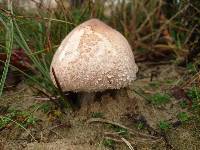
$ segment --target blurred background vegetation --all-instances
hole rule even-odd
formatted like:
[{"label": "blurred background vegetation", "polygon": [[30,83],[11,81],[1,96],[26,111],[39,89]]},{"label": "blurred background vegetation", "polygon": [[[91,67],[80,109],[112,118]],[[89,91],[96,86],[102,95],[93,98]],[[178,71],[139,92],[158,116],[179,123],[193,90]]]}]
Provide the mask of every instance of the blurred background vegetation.
[{"label": "blurred background vegetation", "polygon": [[[81,23],[91,18],[98,18],[117,30],[123,34],[128,40],[132,48],[135,55],[136,62],[140,63],[149,61],[158,62],[172,62],[176,65],[185,66],[190,63],[195,64],[199,67],[198,56],[200,49],[200,4],[199,0],[142,0],[67,0],[52,0],[52,4],[49,4],[47,0],[42,1],[34,0],[25,1],[21,0],[1,1],[0,14],[0,65],[1,78],[0,95],[1,95],[6,82],[6,78],[9,78],[9,72],[14,72],[18,80],[8,80],[13,83],[17,83],[21,78],[18,72],[23,74],[29,82],[46,94],[50,96],[56,94],[56,90],[52,84],[49,75],[49,68],[53,54],[58,47],[60,43],[71,30]],[[16,78],[12,74],[10,78]]]}]

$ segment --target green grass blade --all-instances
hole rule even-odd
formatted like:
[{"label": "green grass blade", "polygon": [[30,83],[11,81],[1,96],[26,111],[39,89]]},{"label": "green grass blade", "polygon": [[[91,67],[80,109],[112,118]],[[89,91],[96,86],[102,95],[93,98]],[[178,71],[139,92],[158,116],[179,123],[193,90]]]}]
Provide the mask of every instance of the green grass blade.
[{"label": "green grass blade", "polygon": [[14,37],[16,41],[25,52],[29,57],[34,64],[35,66],[38,70],[46,79],[50,80],[50,78],[48,70],[46,70],[44,66],[42,64],[38,57],[36,55],[32,55],[31,56],[32,52],[27,43],[20,29],[19,28],[18,24],[17,24],[16,20],[13,20],[16,31],[16,35]]},{"label": "green grass blade", "polygon": [[[6,78],[8,71],[11,57],[12,53],[13,39],[13,23],[12,18],[9,18],[9,19],[8,23],[5,24],[5,22],[2,22],[5,26],[6,24],[6,49],[7,57],[3,71],[2,76],[0,82],[0,96],[2,95],[3,89],[5,84]],[[11,9],[11,15],[12,13],[12,3],[9,3],[8,5],[10,11]]]}]

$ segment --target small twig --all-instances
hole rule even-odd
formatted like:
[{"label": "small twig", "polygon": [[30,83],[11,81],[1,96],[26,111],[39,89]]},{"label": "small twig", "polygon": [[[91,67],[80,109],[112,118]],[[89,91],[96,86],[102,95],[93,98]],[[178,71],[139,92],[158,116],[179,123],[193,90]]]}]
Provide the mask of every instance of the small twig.
[{"label": "small twig", "polygon": [[149,13],[145,11],[146,15],[146,18],[140,26],[136,31],[137,34],[139,34],[144,27],[146,25],[153,15],[155,15],[155,14],[158,10],[158,8],[159,10],[162,4],[162,1],[159,1],[159,3],[157,7],[150,13],[148,14]]},{"label": "small twig", "polygon": [[[129,141],[132,141],[130,143],[133,144],[136,144],[136,142],[139,143],[147,143],[148,142],[155,143],[161,140],[161,138],[159,139],[149,139],[139,138],[133,137],[135,138],[130,138]],[[116,139],[120,139],[121,138],[118,131],[117,133],[115,132],[104,132],[104,135],[107,137],[111,137]],[[133,141],[135,142],[133,143],[132,140]]]},{"label": "small twig", "polygon": [[55,131],[53,130],[48,130],[51,132],[55,134],[59,137],[63,139],[64,139],[64,137]]},{"label": "small twig", "polygon": [[121,140],[128,146],[130,150],[134,150],[134,149],[129,141],[122,137]]},{"label": "small twig", "polygon": [[185,82],[181,87],[182,88],[186,87],[186,86],[191,84],[195,82],[193,81],[196,81],[199,77],[200,79],[200,70],[198,73],[193,76],[190,80]]},{"label": "small twig", "polygon": [[[147,141],[143,139],[144,140],[138,139],[129,139],[130,142],[128,143],[132,143],[130,144],[134,145],[138,143],[141,143],[146,144],[148,142],[152,142],[150,143],[154,142],[153,143],[159,142],[160,138],[159,140],[150,141]],[[112,140],[116,142],[120,143],[124,142],[121,140],[121,137],[116,137],[106,136],[103,138],[107,139]]]},{"label": "small twig", "polygon": [[109,120],[98,118],[92,118],[87,121],[88,124],[96,122],[100,122],[114,125],[125,129],[129,131],[130,134],[134,135],[138,134],[137,135],[147,138],[156,139],[158,139],[158,137],[153,136],[138,132],[125,126],[115,122]]},{"label": "small twig", "polygon": [[[50,98],[44,97],[32,97],[36,100],[41,101],[50,101]],[[56,100],[56,97],[52,97],[53,100]]]},{"label": "small twig", "polygon": [[190,6],[193,8],[200,14],[200,9],[199,9],[192,4],[190,2]]},{"label": "small twig", "polygon": [[183,45],[186,45],[189,40],[191,37],[193,33],[197,27],[197,23],[192,29],[187,36],[187,38],[185,40]]},{"label": "small twig", "polygon": [[179,11],[168,20],[167,19],[163,25],[162,25],[158,31],[154,40],[154,44],[158,39],[159,38],[161,31],[167,26],[165,25],[169,25],[172,20],[173,20],[182,13],[186,10],[187,10],[187,8],[191,5],[189,4],[187,5]]},{"label": "small twig", "polygon": [[187,5],[182,9],[179,11],[173,16],[163,24],[160,28],[160,29],[145,36],[141,38],[140,39],[141,42],[146,40],[155,35],[155,38],[154,43],[157,41],[160,35],[160,33],[166,26],[167,25],[179,15],[187,9],[190,5],[189,4]]},{"label": "small twig", "polygon": [[59,103],[55,100],[57,99],[51,99],[53,98],[42,90],[36,87],[32,87],[36,89],[48,98],[49,98],[49,100],[57,106],[60,107]]},{"label": "small twig", "polygon": [[104,137],[104,139],[106,139],[114,141],[120,143],[122,143],[122,140],[111,137]]}]

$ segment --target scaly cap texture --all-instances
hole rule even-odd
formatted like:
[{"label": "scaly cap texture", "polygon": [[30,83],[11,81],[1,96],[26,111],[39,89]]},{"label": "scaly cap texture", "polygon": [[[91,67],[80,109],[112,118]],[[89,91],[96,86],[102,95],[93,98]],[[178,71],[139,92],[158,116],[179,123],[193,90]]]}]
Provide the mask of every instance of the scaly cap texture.
[{"label": "scaly cap texture", "polygon": [[83,23],[70,32],[62,42],[60,46],[56,52],[53,58],[50,70],[51,70],[50,74],[52,79],[55,85],[55,80],[52,71],[52,67],[53,67],[57,78],[60,84],[63,91],[72,91],[77,92],[82,91],[89,92],[98,91],[102,91],[108,89],[117,89],[128,86],[131,82],[135,80],[138,69],[137,65],[135,63],[133,54],[130,46],[126,39],[117,31],[97,19],[92,19]]}]

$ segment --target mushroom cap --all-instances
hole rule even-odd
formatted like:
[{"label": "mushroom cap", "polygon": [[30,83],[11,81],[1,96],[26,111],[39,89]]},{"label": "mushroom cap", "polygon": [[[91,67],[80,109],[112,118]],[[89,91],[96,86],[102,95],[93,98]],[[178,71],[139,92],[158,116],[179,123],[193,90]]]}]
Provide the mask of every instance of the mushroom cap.
[{"label": "mushroom cap", "polygon": [[52,68],[54,69],[55,75],[63,91],[69,91],[80,92],[78,91],[89,92],[102,91],[108,89],[119,89],[128,86],[136,79],[136,75],[138,68],[135,62],[133,53],[129,44],[125,38],[120,33],[99,20],[97,19],[91,19],[81,24],[71,31],[65,38],[58,49],[55,53],[51,64],[50,71],[50,75],[55,85],[56,85],[53,73],[52,72]]}]

